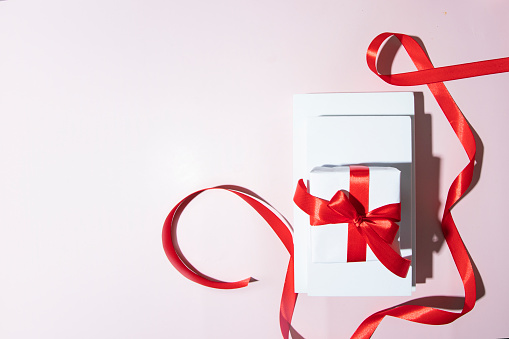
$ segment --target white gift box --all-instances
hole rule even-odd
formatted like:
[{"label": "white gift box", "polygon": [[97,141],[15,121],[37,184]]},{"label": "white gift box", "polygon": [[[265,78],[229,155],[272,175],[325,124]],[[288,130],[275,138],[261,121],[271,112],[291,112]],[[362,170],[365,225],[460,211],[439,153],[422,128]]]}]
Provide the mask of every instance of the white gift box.
[{"label": "white gift box", "polygon": [[[338,223],[311,227],[311,262],[332,263],[347,263],[348,233],[348,223]],[[369,167],[369,200],[368,205],[370,211],[388,204],[400,203],[400,170],[390,167]],[[309,177],[309,193],[314,196],[326,200],[330,200],[333,195],[339,190],[350,191],[350,169],[347,165],[337,167],[318,167],[312,170]],[[368,245],[366,251],[366,261],[378,260]],[[398,235],[394,240],[391,246],[398,254],[400,252],[399,239]]]},{"label": "white gift box", "polygon": [[[388,93],[335,93],[294,95],[294,173],[293,180],[296,187],[299,179],[304,179],[313,194],[314,190],[315,168],[335,166],[360,165],[397,168],[401,172],[400,181],[401,218],[400,227],[400,243],[402,256],[412,260],[412,264],[406,278],[400,278],[391,272],[377,260],[370,256],[366,262],[329,262],[330,259],[336,260],[341,254],[326,254],[319,259],[313,248],[314,226],[310,226],[309,216],[294,205],[294,233],[295,291],[313,296],[405,296],[410,295],[415,286],[415,228],[413,142],[414,93],[408,92],[390,92]],[[339,187],[329,187],[323,198],[329,200]]]}]

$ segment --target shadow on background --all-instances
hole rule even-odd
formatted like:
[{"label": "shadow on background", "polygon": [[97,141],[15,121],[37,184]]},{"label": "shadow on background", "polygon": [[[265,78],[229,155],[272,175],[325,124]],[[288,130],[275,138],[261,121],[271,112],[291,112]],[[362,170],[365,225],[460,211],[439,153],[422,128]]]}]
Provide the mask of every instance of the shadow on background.
[{"label": "shadow on background", "polygon": [[422,92],[414,93],[415,103],[415,175],[416,197],[416,283],[425,283],[427,278],[431,278],[433,270],[433,254],[439,251],[444,243],[444,239],[440,224],[439,213],[440,202],[439,193],[440,158],[433,156],[432,151],[432,146],[431,115],[424,112],[424,98]]}]

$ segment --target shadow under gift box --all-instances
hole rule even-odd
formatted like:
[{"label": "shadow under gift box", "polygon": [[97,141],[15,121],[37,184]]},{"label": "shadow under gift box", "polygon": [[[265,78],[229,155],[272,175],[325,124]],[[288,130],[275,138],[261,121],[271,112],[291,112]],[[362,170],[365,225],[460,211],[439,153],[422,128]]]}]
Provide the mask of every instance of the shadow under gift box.
[{"label": "shadow under gift box", "polygon": [[[322,253],[316,244],[317,232],[327,233],[327,226],[321,231],[310,225],[308,216],[296,206],[294,210],[295,280],[296,292],[316,296],[409,296],[415,288],[415,254],[415,228],[413,142],[414,95],[410,92],[386,93],[340,93],[295,95],[294,100],[294,182],[301,178],[306,181],[312,195],[328,200],[340,189],[348,189],[348,174],[343,177],[343,183],[320,184],[321,180],[330,182],[328,176],[340,176],[338,166],[359,165],[374,167],[393,167],[401,172],[400,185],[396,182],[381,184],[391,188],[393,192],[399,191],[402,212],[401,216],[399,240],[402,256],[412,259],[412,265],[406,277],[400,278],[392,273],[368,252],[367,262],[346,262],[341,257],[347,246],[336,231],[335,237],[339,242],[334,245],[333,234],[326,235],[327,246],[336,246],[336,253]],[[384,193],[375,187],[370,187],[370,197],[382,197]],[[370,211],[376,205],[370,205]]]}]

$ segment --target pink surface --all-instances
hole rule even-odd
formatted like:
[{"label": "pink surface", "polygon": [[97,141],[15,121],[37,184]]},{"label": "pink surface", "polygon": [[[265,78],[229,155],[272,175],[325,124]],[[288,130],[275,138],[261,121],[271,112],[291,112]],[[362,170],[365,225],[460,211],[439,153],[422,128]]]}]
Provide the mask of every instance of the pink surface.
[{"label": "pink surface", "polygon": [[[461,308],[462,285],[437,224],[449,184],[467,160],[434,99],[424,86],[401,89],[385,84],[366,68],[365,53],[370,40],[385,30],[419,36],[436,66],[509,56],[507,1],[350,2],[328,1],[50,1],[0,1],[0,90],[1,194],[0,281],[0,338],[279,338],[278,317],[280,296],[288,257],[276,236],[247,205],[227,193],[211,192],[197,198],[180,218],[179,239],[184,253],[202,272],[228,281],[253,276],[259,281],[242,290],[216,291],[189,282],[171,267],[161,247],[161,225],[173,205],[195,189],[221,184],[233,184],[249,188],[273,204],[284,216],[291,217],[294,184],[291,179],[292,95],[296,93],[410,90],[423,93],[423,110],[417,118],[417,150],[419,213],[417,261],[419,281],[414,297],[447,296],[436,300],[439,306]],[[478,135],[481,171],[476,187],[452,210],[461,234],[479,272],[478,303],[472,312],[450,325],[428,326],[385,318],[373,338],[492,338],[509,336],[509,326],[502,315],[508,304],[506,260],[509,229],[505,224],[506,201],[509,134],[506,101],[509,73],[451,82],[446,85]],[[323,298],[299,296],[293,325],[306,338],[347,338],[370,313],[409,299],[405,298]],[[396,72],[414,69],[405,52],[398,50],[392,69]]]}]

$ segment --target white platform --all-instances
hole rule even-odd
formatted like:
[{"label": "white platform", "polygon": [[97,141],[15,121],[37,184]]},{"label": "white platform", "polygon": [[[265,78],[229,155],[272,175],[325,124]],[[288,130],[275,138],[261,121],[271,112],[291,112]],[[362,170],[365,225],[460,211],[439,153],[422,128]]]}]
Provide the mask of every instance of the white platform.
[{"label": "white platform", "polygon": [[296,292],[317,296],[397,296],[410,295],[415,286],[415,205],[413,151],[413,132],[414,94],[410,92],[391,92],[389,93],[354,93],[308,94],[294,96],[294,172],[293,181],[296,186],[299,179],[309,180],[309,175],[312,169],[319,166],[334,166],[356,164],[397,167],[401,172],[401,186],[402,220],[400,224],[400,244],[403,255],[412,256],[412,265],[406,278],[397,277],[389,271],[379,261],[371,261],[355,263],[325,263],[313,262],[311,257],[309,216],[294,206],[295,284]]}]

